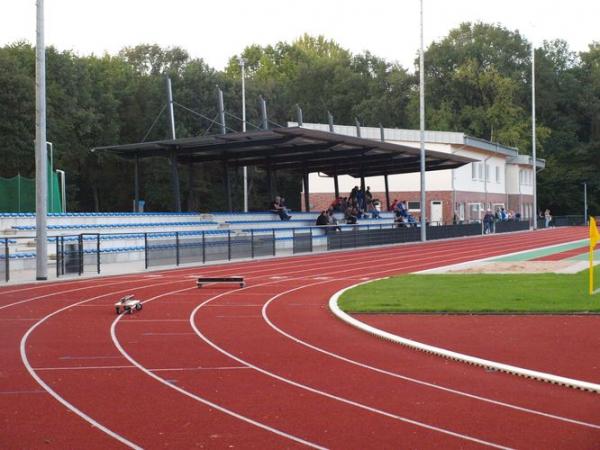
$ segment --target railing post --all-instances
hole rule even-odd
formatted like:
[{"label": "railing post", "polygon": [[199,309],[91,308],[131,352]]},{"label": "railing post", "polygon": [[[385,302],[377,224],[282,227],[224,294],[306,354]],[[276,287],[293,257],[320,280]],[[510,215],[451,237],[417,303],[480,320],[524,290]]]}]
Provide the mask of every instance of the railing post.
[{"label": "railing post", "polygon": [[79,241],[79,275],[82,275],[84,270],[84,263],[83,259],[84,259],[83,238],[83,234],[80,234],[78,239]]},{"label": "railing post", "polygon": [[272,232],[272,252],[273,256],[276,256],[276,247],[275,234],[275,230],[273,227]]},{"label": "railing post", "polygon": [[100,233],[98,233],[97,236],[97,249],[96,247],[97,253],[97,272],[99,275],[101,271],[100,267],[101,263],[100,250]]},{"label": "railing post", "polygon": [[232,256],[231,247],[231,231],[232,230],[228,229],[228,260],[231,260],[231,254]]},{"label": "railing post", "polygon": [[65,267],[64,248],[64,236],[60,236],[61,246],[60,250],[61,254],[61,275],[64,275],[65,271]]},{"label": "railing post", "polygon": [[313,250],[313,228],[311,227],[309,228],[310,234],[310,251],[312,254]]},{"label": "railing post", "polygon": [[254,259],[255,250],[254,249],[254,231],[255,230],[251,229],[251,258]]},{"label": "railing post", "polygon": [[203,265],[206,261],[206,244],[205,235],[205,231],[202,231],[202,259]]},{"label": "railing post", "polygon": [[147,232],[145,232],[144,235],[144,255],[145,265],[145,269],[148,269],[148,239]]},{"label": "railing post", "polygon": [[59,278],[60,276],[60,251],[59,240],[59,236],[56,236],[55,238],[56,252],[56,277]]},{"label": "railing post", "polygon": [[10,270],[9,257],[9,253],[8,238],[5,238],[5,281],[8,282],[10,278]]},{"label": "railing post", "polygon": [[359,225],[351,225],[353,226],[353,230],[354,248],[358,247],[357,246],[357,226]]},{"label": "railing post", "polygon": [[176,266],[179,266],[180,262],[179,240],[179,232],[177,231],[175,232],[176,244]]}]

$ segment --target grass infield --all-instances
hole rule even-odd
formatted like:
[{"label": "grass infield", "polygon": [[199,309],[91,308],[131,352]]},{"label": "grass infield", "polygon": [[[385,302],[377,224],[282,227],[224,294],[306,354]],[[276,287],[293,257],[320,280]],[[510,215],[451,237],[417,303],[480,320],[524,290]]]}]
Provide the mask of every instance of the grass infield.
[{"label": "grass infield", "polygon": [[[395,277],[362,285],[345,292],[340,298],[339,305],[342,310],[352,313],[378,312],[451,313],[575,313],[600,312],[600,293],[590,296],[588,292],[588,270],[575,274],[472,274],[408,275]],[[600,283],[600,266],[595,266],[595,276],[596,289]]]}]

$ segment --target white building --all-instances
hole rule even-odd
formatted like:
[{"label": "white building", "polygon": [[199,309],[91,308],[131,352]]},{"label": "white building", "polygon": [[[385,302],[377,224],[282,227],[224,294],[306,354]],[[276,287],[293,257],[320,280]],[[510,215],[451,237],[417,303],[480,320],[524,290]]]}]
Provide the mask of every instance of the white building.
[{"label": "white building", "polygon": [[[470,220],[481,219],[487,207],[493,211],[501,207],[520,214],[523,219],[531,218],[534,214],[533,207],[533,176],[530,156],[518,154],[518,149],[455,132],[425,131],[425,149],[469,157],[480,161],[455,169],[426,172],[427,218],[432,222],[451,222],[455,220]],[[414,215],[420,215],[420,173],[388,176],[390,200],[405,200]],[[317,173],[311,173],[309,178],[311,210],[325,209],[332,203],[335,194],[333,178]],[[387,129],[382,130],[385,141],[420,148],[420,130]],[[384,177],[367,177],[364,184],[370,187],[374,197],[386,203]],[[346,176],[338,176],[340,196],[347,196],[353,187],[361,184],[361,180]],[[360,127],[361,138],[381,140],[381,128]],[[357,128],[352,126],[333,125],[333,133],[357,136]],[[302,128],[330,131],[330,125],[303,123]],[[545,168],[545,161],[538,159],[536,165],[539,170]],[[296,122],[288,125],[295,126]]]}]

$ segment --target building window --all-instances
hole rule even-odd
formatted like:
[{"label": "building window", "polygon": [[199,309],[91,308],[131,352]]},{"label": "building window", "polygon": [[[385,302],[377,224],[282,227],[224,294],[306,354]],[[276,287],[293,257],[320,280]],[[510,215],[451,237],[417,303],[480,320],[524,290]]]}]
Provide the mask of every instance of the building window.
[{"label": "building window", "polygon": [[409,201],[408,203],[408,207],[409,211],[421,210],[419,201]]},{"label": "building window", "polygon": [[485,180],[486,182],[490,180],[490,166],[489,164],[485,164]]},{"label": "building window", "polygon": [[472,163],[472,179],[475,180],[477,179],[477,163],[473,162],[475,163]]},{"label": "building window", "polygon": [[500,183],[501,182],[500,173],[500,167],[498,166],[495,167],[496,183]]},{"label": "building window", "polygon": [[483,180],[483,163],[478,163],[478,176],[479,180]]}]

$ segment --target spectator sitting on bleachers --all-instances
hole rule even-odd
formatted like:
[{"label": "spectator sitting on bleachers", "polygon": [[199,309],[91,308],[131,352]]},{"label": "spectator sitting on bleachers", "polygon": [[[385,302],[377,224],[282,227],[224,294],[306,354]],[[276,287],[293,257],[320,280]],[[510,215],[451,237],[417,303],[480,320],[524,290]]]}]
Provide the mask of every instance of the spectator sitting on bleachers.
[{"label": "spectator sitting on bleachers", "polygon": [[272,204],[271,210],[275,213],[278,214],[281,220],[284,221],[290,220],[292,216],[289,215],[287,209],[284,204],[284,200],[279,196],[276,196]]},{"label": "spectator sitting on bleachers", "polygon": [[388,210],[389,211],[394,212],[396,209],[398,202],[397,198],[396,200],[395,198],[392,203],[389,205]]},{"label": "spectator sitting on bleachers", "polygon": [[316,221],[316,225],[319,226],[325,226],[329,224],[329,218],[328,214],[326,210],[322,210]]},{"label": "spectator sitting on bleachers", "polygon": [[336,218],[333,213],[334,213],[332,209],[327,210],[328,218],[328,225],[332,226],[332,230],[336,231],[341,231],[341,229],[338,225],[337,219]]},{"label": "spectator sitting on bleachers", "polygon": [[396,215],[399,215],[405,218],[407,218],[408,214],[408,212],[405,201],[401,201],[396,204],[395,209]]},{"label": "spectator sitting on bleachers", "polygon": [[409,225],[405,222],[405,221],[403,216],[397,215],[394,220],[394,225],[395,223],[396,227],[405,227]]},{"label": "spectator sitting on bleachers", "polygon": [[356,224],[357,222],[358,216],[358,212],[356,208],[349,205],[346,209],[344,218],[345,218],[347,224]]},{"label": "spectator sitting on bleachers", "polygon": [[369,208],[369,214],[370,212],[372,219],[376,219],[380,218],[381,204],[379,200],[375,199],[370,203]]}]

